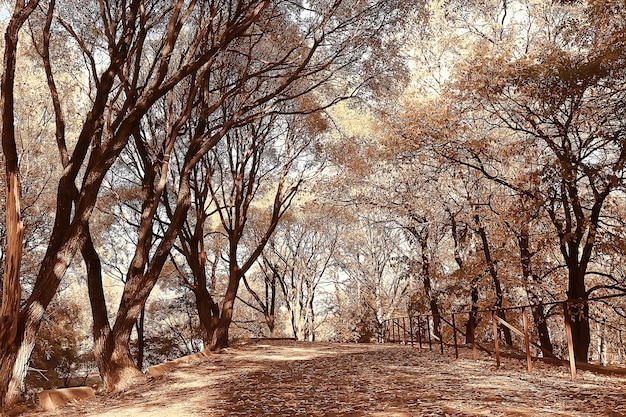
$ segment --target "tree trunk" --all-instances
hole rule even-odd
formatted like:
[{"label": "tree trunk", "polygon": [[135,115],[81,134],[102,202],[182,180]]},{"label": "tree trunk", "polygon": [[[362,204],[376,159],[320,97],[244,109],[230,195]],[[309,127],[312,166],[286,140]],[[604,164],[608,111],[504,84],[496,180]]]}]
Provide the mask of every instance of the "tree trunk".
[{"label": "tree trunk", "polygon": [[100,259],[94,247],[91,236],[88,230],[86,239],[81,251],[87,267],[88,287],[93,319],[94,355],[101,377],[107,390],[120,390],[129,385],[138,377],[143,374],[134,362],[129,346],[130,330],[128,334],[127,345],[125,350],[124,341],[114,337],[110,326],[102,282],[102,272]]},{"label": "tree trunk", "polygon": [[[87,267],[88,285],[90,301],[93,319],[94,355],[99,372],[106,388],[110,390],[118,384],[118,381],[125,377],[116,375],[121,371],[115,368],[119,367],[110,359],[114,356],[114,350],[115,344],[111,337],[111,331],[102,282],[102,276],[101,263],[98,255],[94,247],[89,231],[81,252]],[[121,354],[116,353],[117,357]]]},{"label": "tree trunk", "polygon": [[[203,345],[203,349],[208,349],[211,345],[214,332],[219,319],[220,312],[218,304],[213,299],[211,293],[207,288],[206,253],[204,250],[203,235],[204,229],[202,226],[205,221],[198,217],[197,223],[192,236],[189,240],[189,251],[186,255],[187,262],[192,271],[194,279],[194,285],[192,289],[196,299],[196,307],[199,319],[202,335]],[[214,263],[212,274],[214,277],[216,265]]]},{"label": "tree trunk", "polygon": [[[474,214],[474,220],[478,228],[478,232],[481,239],[486,264],[493,282],[496,295],[496,299],[494,305],[496,309],[496,315],[503,320],[507,321],[506,315],[504,310],[501,310],[503,303],[503,293],[497,272],[495,263],[492,257],[488,240],[485,228],[482,225],[478,214]],[[509,346],[513,345],[511,330],[507,327],[501,325],[500,330],[504,334],[505,343]]]},{"label": "tree trunk", "polygon": [[478,314],[478,305],[477,305],[479,296],[478,291],[477,284],[478,278],[472,280],[471,285],[470,298],[471,306],[469,315],[468,320],[466,324],[466,344],[473,344],[475,340],[475,330],[478,324],[477,316]]},{"label": "tree trunk", "polygon": [[534,321],[537,327],[540,344],[541,348],[542,346],[544,356],[553,357],[553,348],[550,337],[549,330],[547,326],[547,319],[544,311],[543,304],[539,303],[539,304],[532,306],[531,309]]},{"label": "tree trunk", "polygon": [[[477,285],[480,275],[472,279],[470,285],[470,311],[468,314],[468,319],[465,325],[465,344],[473,344],[475,340],[475,330],[478,324],[478,304],[479,295]],[[466,240],[462,237],[467,233],[460,233],[457,226],[457,222],[454,214],[451,209],[447,208],[446,210],[449,216],[451,229],[454,245],[454,259],[461,271],[463,267],[463,260],[460,249],[461,241]]]},{"label": "tree trunk", "polygon": [[290,313],[291,323],[292,330],[294,339],[298,341],[299,340],[301,340],[300,331],[301,325],[299,324],[300,322],[299,318],[296,312],[292,306],[293,304],[295,307],[295,303],[288,302],[287,307]]},{"label": "tree trunk", "polygon": [[575,357],[578,362],[588,363],[588,352],[591,339],[590,334],[588,297],[585,289],[584,274],[580,267],[571,267],[569,270],[569,278],[568,301],[569,312],[571,319],[571,326]]},{"label": "tree trunk", "polygon": [[8,179],[6,211],[6,240],[3,288],[0,312],[0,349],[3,353],[0,357],[0,413],[13,402],[16,396],[15,387],[9,387],[9,383],[13,377],[14,366],[20,345],[20,311],[21,293],[20,270],[22,255],[22,243],[24,231],[20,213],[19,182],[16,173],[7,174]]},{"label": "tree trunk", "polygon": [[[39,2],[35,0],[27,4],[19,1],[15,3],[12,16],[5,31],[5,44],[2,77],[0,83],[0,95],[1,135],[2,149],[4,157],[6,190],[5,213],[6,241],[4,260],[4,275],[2,283],[2,296],[0,307],[0,364],[0,413],[4,412],[15,399],[16,393],[13,368],[20,357],[20,314],[21,292],[20,274],[24,228],[21,216],[21,188],[19,176],[19,164],[15,134],[14,94],[15,74],[17,59],[18,37],[20,29]],[[23,381],[19,381],[18,388]]]},{"label": "tree trunk", "polygon": [[14,339],[10,345],[4,347],[3,353],[0,357],[0,413],[7,410],[13,406],[21,391],[21,390],[14,387],[9,387],[16,384],[12,384],[13,372],[17,357],[17,352],[20,344],[18,339]]},{"label": "tree trunk", "polygon": [[112,331],[106,341],[105,355],[101,358],[104,372],[101,369],[104,385],[108,391],[113,391],[118,392],[128,387],[139,380],[141,380],[146,377],[137,366],[131,353],[129,337],[122,333],[115,338]]},{"label": "tree trunk", "polygon": [[314,342],[316,339],[315,313],[314,306],[314,295],[311,295],[308,305],[310,317],[309,326],[310,324],[310,341]]},{"label": "tree trunk", "polygon": [[212,351],[228,347],[229,334],[229,330],[232,319],[234,305],[241,277],[241,273],[238,273],[238,268],[231,266],[231,275],[228,289],[226,292],[222,306],[220,317],[213,321],[213,332],[209,349]]},{"label": "tree trunk", "polygon": [[266,307],[266,312],[265,316],[267,325],[270,332],[270,337],[277,337],[277,332],[275,320],[276,294],[276,272],[272,270],[272,279],[265,279],[265,289]]},{"label": "tree trunk", "polygon": [[426,295],[429,300],[429,304],[431,313],[433,318],[433,334],[439,338],[441,337],[441,318],[436,299],[431,295],[431,289],[430,280],[428,277],[424,277],[424,286]]},{"label": "tree trunk", "polygon": [[430,277],[430,260],[428,254],[428,230],[421,234],[415,231],[413,235],[419,239],[421,248],[422,266],[422,271],[424,290],[426,296],[429,301],[429,305],[433,320],[433,333],[437,338],[441,338],[441,318],[437,303],[437,299],[433,293]]},{"label": "tree trunk", "polygon": [[214,351],[228,347],[229,331],[230,324],[232,319],[223,317],[216,320],[212,336],[211,343],[209,346],[209,351]]},{"label": "tree trunk", "polygon": [[136,361],[137,367],[141,370],[143,369],[144,355],[145,346],[144,333],[145,308],[145,304],[142,308],[140,316],[137,320],[135,325],[137,334],[137,356]]},{"label": "tree trunk", "polygon": [[198,314],[202,335],[204,349],[208,348],[212,345],[213,334],[218,321],[219,321],[219,306],[213,300],[205,285],[207,284],[202,285],[199,281],[194,293],[196,298],[196,307]]},{"label": "tree trunk", "polygon": [[[534,321],[537,327],[540,343],[543,350],[543,355],[552,356],[553,348],[551,341],[543,306],[534,292],[530,289],[530,285],[526,285],[526,290],[533,305],[531,309]],[[521,228],[518,237],[518,243],[520,250],[520,258],[523,283],[528,284],[532,276],[537,282],[540,278],[532,273],[531,261],[533,254],[530,249],[529,226],[525,223]]]}]

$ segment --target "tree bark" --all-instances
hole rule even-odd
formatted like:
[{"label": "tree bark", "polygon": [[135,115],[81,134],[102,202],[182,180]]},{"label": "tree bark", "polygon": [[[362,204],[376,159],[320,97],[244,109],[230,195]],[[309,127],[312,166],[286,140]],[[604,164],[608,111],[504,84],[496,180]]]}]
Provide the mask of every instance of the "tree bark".
[{"label": "tree bark", "polygon": [[137,334],[137,355],[136,362],[137,366],[141,371],[143,368],[144,357],[145,345],[144,333],[145,311],[145,304],[142,308],[141,313],[139,317],[136,322],[135,326]]},{"label": "tree bark", "polygon": [[571,268],[569,272],[569,288],[567,293],[568,297],[568,306],[570,310],[572,336],[576,361],[585,363],[588,362],[588,353],[591,339],[590,332],[588,295],[585,288],[584,279],[584,272],[577,268]]},{"label": "tree bark", "polygon": [[196,300],[196,308],[198,313],[202,335],[204,350],[210,347],[212,342],[214,330],[220,317],[220,312],[218,304],[214,302],[211,295],[205,286],[198,282],[197,288],[194,292]]},{"label": "tree bark", "polygon": [[544,304],[540,303],[532,306],[531,308],[533,319],[537,327],[540,345],[542,349],[544,356],[553,357],[553,347],[552,345],[544,309],[543,305]]},{"label": "tree bark", "polygon": [[94,343],[94,357],[100,374],[104,381],[104,376],[109,374],[111,365],[106,359],[110,354],[111,347],[107,342],[111,330],[108,315],[102,280],[102,271],[100,258],[95,249],[90,233],[88,232],[87,238],[81,250],[82,257],[85,262],[87,271],[88,289],[93,321],[92,331]]},{"label": "tree bark", "polygon": [[23,328],[20,322],[21,287],[20,278],[23,245],[24,227],[21,216],[21,187],[19,175],[19,164],[15,134],[14,90],[19,32],[26,20],[37,6],[39,1],[35,0],[28,2],[18,0],[15,4],[11,18],[5,31],[5,44],[2,77],[0,81],[0,110],[2,117],[2,129],[1,136],[5,167],[6,198],[5,209],[6,242],[4,258],[4,274],[2,284],[2,296],[0,308],[0,355],[0,413],[4,412],[15,401],[16,393],[14,368],[19,358],[21,332]]},{"label": "tree bark", "polygon": [[213,351],[228,347],[229,343],[229,330],[232,320],[235,299],[239,283],[239,278],[236,281],[231,278],[230,288],[226,293],[222,306],[220,317],[213,321],[213,332],[210,345],[208,350]]},{"label": "tree bark", "polygon": [[479,297],[477,285],[477,279],[473,279],[470,284],[471,288],[470,293],[470,303],[471,305],[468,320],[466,324],[466,344],[473,344],[475,340],[475,330],[478,324],[478,305],[477,305]]}]

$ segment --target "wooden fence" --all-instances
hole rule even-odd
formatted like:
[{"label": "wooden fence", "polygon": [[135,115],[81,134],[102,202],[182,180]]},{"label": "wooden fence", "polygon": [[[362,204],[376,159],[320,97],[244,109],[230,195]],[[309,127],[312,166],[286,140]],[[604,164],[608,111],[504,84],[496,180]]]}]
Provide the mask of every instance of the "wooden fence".
[{"label": "wooden fence", "polygon": [[[562,364],[568,368],[572,379],[576,378],[578,368],[597,370],[601,367],[575,361],[572,331],[573,311],[583,311],[583,306],[588,307],[589,303],[602,301],[611,298],[626,296],[620,295],[593,298],[588,300],[563,301],[536,305],[526,305],[495,309],[442,313],[438,315],[426,314],[412,314],[387,320],[383,324],[383,329],[380,342],[387,343],[400,343],[430,350],[437,349],[443,354],[445,348],[453,348],[455,357],[459,359],[459,347],[470,347],[473,352],[473,359],[477,360],[477,351],[481,350],[495,357],[496,365],[500,368],[502,352],[501,333],[505,328],[519,337],[519,345],[526,359],[528,372],[533,370],[533,349],[543,352],[543,358]],[[544,308],[560,308],[561,323],[567,351],[562,354],[567,360],[559,358],[555,352],[549,351],[533,340],[531,329],[533,324],[528,315],[528,310],[540,306]],[[493,341],[477,340],[476,333],[479,321],[483,325],[482,334],[489,333]],[[502,312],[506,312],[520,323],[515,325],[504,319]],[[473,336],[469,345],[464,339],[470,330]],[[626,370],[614,369],[615,373],[626,373]],[[468,323],[474,323],[474,328],[468,329]],[[474,321],[469,320],[473,315]],[[626,346],[622,347],[626,353]]]}]

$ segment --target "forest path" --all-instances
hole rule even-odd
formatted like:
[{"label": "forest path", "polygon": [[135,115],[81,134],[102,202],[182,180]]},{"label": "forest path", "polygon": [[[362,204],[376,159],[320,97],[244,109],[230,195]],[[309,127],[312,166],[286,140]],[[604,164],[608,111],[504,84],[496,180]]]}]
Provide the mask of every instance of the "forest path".
[{"label": "forest path", "polygon": [[532,374],[527,373],[525,361],[505,358],[501,368],[496,368],[494,359],[482,355],[476,362],[471,359],[471,352],[463,350],[459,360],[434,351],[395,345],[335,344],[268,340],[231,348],[194,363],[180,364],[160,378],[136,386],[124,393],[75,404],[47,413],[31,413],[30,416],[96,416],[100,417],[145,416],[361,416],[383,417],[416,416],[512,416],[525,417],[554,416],[626,416],[626,377],[603,376],[580,370],[577,381],[571,381],[567,368],[537,362]]}]

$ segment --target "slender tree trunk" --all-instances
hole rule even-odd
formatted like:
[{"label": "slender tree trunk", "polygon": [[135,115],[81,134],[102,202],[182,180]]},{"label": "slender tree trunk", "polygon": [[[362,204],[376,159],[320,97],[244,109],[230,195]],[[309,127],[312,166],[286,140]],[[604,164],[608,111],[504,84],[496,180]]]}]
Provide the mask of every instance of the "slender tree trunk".
[{"label": "slender tree trunk", "polygon": [[27,2],[18,0],[14,5],[12,16],[5,31],[5,42],[2,77],[0,81],[0,109],[2,129],[1,133],[2,149],[4,155],[6,191],[5,212],[6,241],[4,259],[4,275],[2,283],[2,296],[0,308],[0,413],[4,412],[15,400],[20,390],[23,379],[17,381],[19,386],[16,388],[14,368],[19,372],[19,364],[15,363],[20,360],[21,334],[24,329],[20,323],[21,284],[20,280],[24,227],[21,216],[21,187],[19,175],[19,164],[15,134],[14,90],[19,32],[26,20],[37,6],[38,0]]},{"label": "slender tree trunk", "polygon": [[[465,344],[473,344],[475,340],[475,330],[478,324],[478,304],[479,295],[477,285],[481,275],[479,275],[471,280],[470,285],[470,311],[468,314],[468,319],[465,325]],[[463,235],[458,230],[456,218],[451,209],[447,208],[446,210],[449,216],[451,229],[454,245],[454,259],[461,271],[463,267],[463,260],[460,249],[461,243],[464,239]]]},{"label": "slender tree trunk", "polygon": [[310,318],[309,322],[310,330],[309,332],[310,334],[310,341],[315,341],[316,337],[315,318],[314,303],[314,299],[313,290],[308,303],[309,316]]},{"label": "slender tree trunk", "polygon": [[532,306],[531,309],[534,321],[537,327],[540,345],[543,349],[544,356],[553,357],[553,347],[551,341],[549,330],[547,324],[547,317],[546,319],[544,308],[542,302]]},{"label": "slender tree trunk", "polygon": [[235,262],[236,256],[236,250],[233,251],[231,259],[229,285],[224,297],[220,317],[214,320],[213,332],[209,349],[212,351],[228,347],[229,335],[229,330],[232,320],[234,306],[241,278],[243,274]]},{"label": "slender tree trunk", "polygon": [[0,357],[0,412],[13,403],[16,396],[16,387],[9,387],[9,383],[13,377],[14,364],[17,359],[17,353],[21,344],[20,335],[20,308],[21,294],[20,271],[22,252],[22,244],[24,229],[20,216],[19,201],[19,181],[16,174],[9,176],[7,195],[6,222],[7,233],[3,285],[2,303],[0,311],[0,349],[3,353]]},{"label": "slender tree trunk", "polygon": [[219,307],[213,300],[207,288],[199,285],[195,293],[196,301],[196,307],[198,314],[201,328],[204,350],[211,346],[215,326],[219,318]]},{"label": "slender tree trunk", "polygon": [[[493,282],[496,295],[496,299],[494,305],[496,309],[496,315],[507,322],[506,314],[504,310],[501,310],[503,303],[503,293],[497,272],[495,263],[492,257],[486,231],[482,225],[478,214],[474,214],[474,220],[478,228],[478,232],[481,239],[485,260],[491,277]],[[507,327],[503,327],[501,330],[504,336],[506,345],[512,346],[513,344],[511,330]]]},{"label": "slender tree trunk", "polygon": [[93,326],[92,330],[94,342],[94,356],[98,369],[103,381],[110,372],[110,363],[106,360],[111,354],[112,348],[108,342],[109,335],[111,330],[108,315],[102,279],[101,261],[95,249],[90,233],[88,231],[88,236],[82,248],[81,252],[87,268],[88,290],[93,320]]},{"label": "slender tree trunk", "polygon": [[271,281],[266,280],[265,284],[266,288],[266,321],[268,328],[270,332],[270,337],[277,337],[277,332],[275,320],[276,291],[276,273],[272,270],[272,277]]},{"label": "slender tree trunk", "polygon": [[[527,291],[532,304],[531,310],[538,333],[539,337],[540,345],[543,349],[544,355],[552,356],[553,348],[551,341],[543,306],[538,300],[539,299],[527,285]],[[524,224],[521,229],[518,238],[518,242],[520,250],[520,257],[522,273],[522,278],[524,283],[528,283],[531,276],[536,280],[540,280],[536,275],[532,274],[531,262],[532,258],[532,253],[530,249],[530,243],[529,238],[528,225]]]},{"label": "slender tree trunk", "polygon": [[428,254],[428,231],[422,237],[421,235],[420,241],[422,256],[422,273],[424,284],[425,295],[429,301],[430,310],[433,318],[433,332],[436,337],[441,338],[441,318],[436,297],[433,293],[430,277],[430,260]]},{"label": "slender tree trunk", "polygon": [[301,328],[300,322],[299,315],[296,311],[291,305],[295,306],[295,302],[294,304],[288,303],[288,307],[290,314],[291,320],[291,324],[293,335],[295,340],[301,340],[300,330]]},{"label": "slender tree trunk", "polygon": [[466,324],[466,344],[473,344],[475,340],[475,330],[478,324],[478,318],[477,320],[478,310],[478,305],[477,305],[479,296],[478,292],[477,283],[478,279],[473,279],[470,285],[471,286],[470,295],[470,301],[471,305],[468,320]]}]

